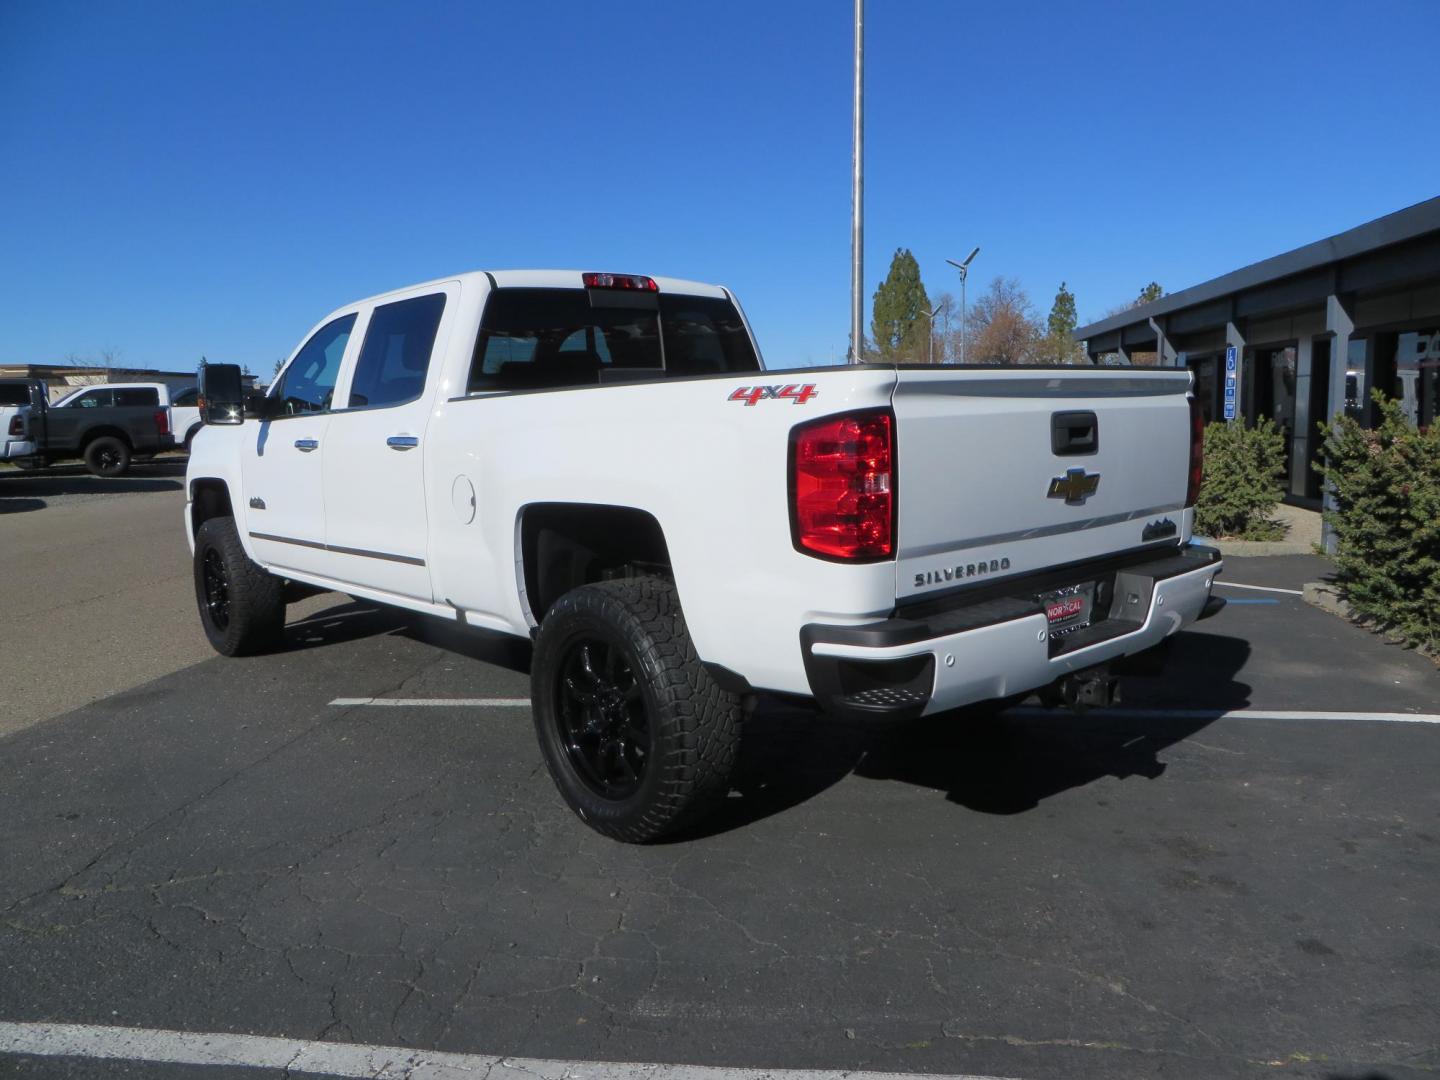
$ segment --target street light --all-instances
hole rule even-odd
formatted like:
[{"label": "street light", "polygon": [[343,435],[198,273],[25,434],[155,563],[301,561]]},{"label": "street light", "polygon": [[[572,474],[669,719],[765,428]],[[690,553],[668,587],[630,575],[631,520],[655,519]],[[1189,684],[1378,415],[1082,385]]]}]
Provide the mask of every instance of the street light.
[{"label": "street light", "polygon": [[966,364],[966,282],[968,275],[968,267],[981,250],[977,245],[962,263],[947,259],[947,263],[955,267],[959,274],[962,293],[961,318],[961,364]]},{"label": "street light", "polygon": [[933,321],[935,316],[946,309],[947,302],[942,300],[934,309],[928,312],[922,312],[927,317],[927,363],[933,365],[933,354],[934,334]]},{"label": "street light", "polygon": [[850,362],[856,364],[863,363],[863,197],[863,92],[864,0],[855,0],[854,11],[853,98],[852,105],[852,207],[851,234],[851,307]]}]

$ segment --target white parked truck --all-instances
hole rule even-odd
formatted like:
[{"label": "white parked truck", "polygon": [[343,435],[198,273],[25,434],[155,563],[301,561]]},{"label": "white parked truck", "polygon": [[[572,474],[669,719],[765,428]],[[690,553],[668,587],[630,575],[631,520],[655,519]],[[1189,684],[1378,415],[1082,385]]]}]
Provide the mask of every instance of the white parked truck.
[{"label": "white parked truck", "polygon": [[226,656],[271,649],[282,640],[286,582],[333,590],[476,627],[533,638],[532,705],[541,751],[564,800],[594,829],[625,841],[645,841],[678,828],[726,791],[745,712],[758,693],[805,696],[833,714],[899,720],[1039,691],[1055,702],[1107,704],[1117,673],[1220,604],[1210,596],[1219,554],[1189,541],[1201,465],[1200,422],[1186,370],[870,365],[766,371],[741,308],[726,288],[667,278],[561,271],[466,273],[350,304],[329,314],[302,341],[263,400],[245,404],[233,365],[202,370],[201,407],[209,428],[189,460],[186,515],[200,616],[213,646]]}]

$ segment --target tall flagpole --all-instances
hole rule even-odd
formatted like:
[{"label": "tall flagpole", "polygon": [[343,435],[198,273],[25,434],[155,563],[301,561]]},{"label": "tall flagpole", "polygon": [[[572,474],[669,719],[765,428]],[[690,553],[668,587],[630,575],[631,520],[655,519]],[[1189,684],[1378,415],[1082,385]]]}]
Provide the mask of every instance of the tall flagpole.
[{"label": "tall flagpole", "polygon": [[850,363],[863,362],[863,300],[862,295],[863,273],[863,86],[864,0],[855,0],[853,110],[851,260],[851,310]]}]

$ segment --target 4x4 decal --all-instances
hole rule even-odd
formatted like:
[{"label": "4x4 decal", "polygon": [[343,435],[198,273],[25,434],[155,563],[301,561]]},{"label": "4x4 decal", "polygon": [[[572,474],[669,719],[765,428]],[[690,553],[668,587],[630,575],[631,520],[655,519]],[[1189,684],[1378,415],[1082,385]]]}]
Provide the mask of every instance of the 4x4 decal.
[{"label": "4x4 decal", "polygon": [[815,384],[786,384],[763,386],[743,386],[736,389],[729,397],[728,401],[742,401],[747,406],[755,406],[760,400],[783,399],[791,399],[794,405],[803,405],[819,394]]}]

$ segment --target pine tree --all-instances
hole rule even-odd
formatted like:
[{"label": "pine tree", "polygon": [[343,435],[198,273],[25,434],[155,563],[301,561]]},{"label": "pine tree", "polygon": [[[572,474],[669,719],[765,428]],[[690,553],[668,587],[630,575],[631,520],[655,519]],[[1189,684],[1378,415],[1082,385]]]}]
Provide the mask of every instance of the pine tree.
[{"label": "pine tree", "polygon": [[901,359],[920,361],[925,359],[929,326],[926,314],[931,308],[920,274],[918,263],[909,249],[900,248],[894,255],[887,277],[874,294],[872,301],[872,338],[881,358],[886,360]]},{"label": "pine tree", "polygon": [[1163,288],[1158,282],[1153,281],[1142,288],[1133,306],[1137,307],[1152,302],[1161,298],[1165,295]]},{"label": "pine tree", "polygon": [[1040,351],[1045,361],[1051,363],[1074,363],[1078,361],[1079,345],[1074,341],[1073,333],[1078,323],[1075,295],[1067,288],[1066,282],[1062,282],[1058,290],[1047,321],[1047,334]]},{"label": "pine tree", "polygon": [[1074,293],[1068,290],[1066,283],[1062,281],[1048,317],[1048,331],[1051,337],[1058,340],[1071,341],[1073,333],[1078,324],[1078,318]]}]

